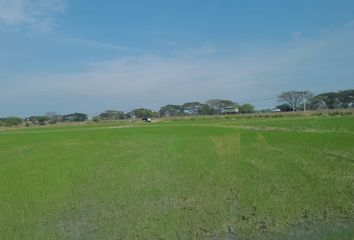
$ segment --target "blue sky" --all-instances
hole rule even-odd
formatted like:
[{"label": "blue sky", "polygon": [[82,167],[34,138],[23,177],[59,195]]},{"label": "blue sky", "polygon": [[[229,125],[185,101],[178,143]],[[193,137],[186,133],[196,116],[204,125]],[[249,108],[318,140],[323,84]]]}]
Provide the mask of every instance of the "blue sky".
[{"label": "blue sky", "polygon": [[354,76],[354,1],[344,0],[339,1],[315,0],[279,1],[202,0],[101,1],[67,0],[0,0],[0,117],[12,115],[27,116],[52,111],[63,114],[78,111],[93,115],[108,109],[127,110],[140,107],[155,109],[168,103],[181,104],[188,101],[203,101],[213,98],[226,98],[241,103],[250,102],[258,108],[270,108],[277,104],[276,97],[281,91],[306,89],[316,93],[353,88]]}]

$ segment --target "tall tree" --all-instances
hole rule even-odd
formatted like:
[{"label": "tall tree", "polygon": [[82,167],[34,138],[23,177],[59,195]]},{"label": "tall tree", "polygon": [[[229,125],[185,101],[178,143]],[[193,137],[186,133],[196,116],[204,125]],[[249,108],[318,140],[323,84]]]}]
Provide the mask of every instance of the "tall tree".
[{"label": "tall tree", "polygon": [[16,126],[22,123],[23,119],[16,117],[8,117],[4,118],[0,118],[0,126],[8,126],[6,127],[12,126]]},{"label": "tall tree", "polygon": [[64,115],[63,117],[63,121],[70,122],[82,122],[87,120],[88,118],[87,114],[81,113],[71,113],[73,114]]},{"label": "tall tree", "polygon": [[207,100],[206,103],[213,110],[215,114],[221,114],[225,108],[232,107],[238,107],[238,104],[230,100],[218,99],[209,99],[211,100]]},{"label": "tall tree", "polygon": [[187,102],[182,105],[183,111],[187,113],[192,115],[196,115],[199,114],[199,110],[203,107],[203,104],[199,102]]},{"label": "tall tree", "polygon": [[50,118],[49,119],[49,123],[51,124],[54,124],[60,122],[62,120],[62,116],[61,116],[54,112],[48,112],[47,114],[46,112],[46,117]]},{"label": "tall tree", "polygon": [[316,96],[315,95],[315,100],[319,102],[324,102],[328,108],[332,109],[336,108],[338,104],[339,104],[338,99],[337,93],[333,92],[326,92],[328,93],[323,93]]},{"label": "tall tree", "polygon": [[354,102],[354,89],[350,89],[348,90],[341,91],[335,92],[329,92],[320,94],[316,96],[315,96],[314,100],[317,102],[321,102],[325,103],[328,108],[333,109],[337,108],[338,107],[347,108],[351,106]]},{"label": "tall tree", "polygon": [[347,108],[352,104],[354,103],[354,89],[350,89],[352,90],[339,91],[337,95],[338,102],[340,103],[341,107],[346,108]]},{"label": "tall tree", "polygon": [[279,102],[285,103],[289,105],[291,107],[292,111],[296,111],[300,109],[304,106],[304,110],[306,110],[306,101],[307,101],[311,98],[313,94],[311,92],[307,91],[288,91],[280,94],[278,97]]},{"label": "tall tree", "polygon": [[198,110],[198,114],[201,115],[213,115],[214,113],[214,109],[213,109],[207,104],[202,104],[200,108]]},{"label": "tall tree", "polygon": [[136,117],[137,118],[152,117],[154,115],[152,111],[150,109],[142,108],[138,108],[140,109],[135,109],[130,112],[129,111],[126,115],[127,118],[132,118]]},{"label": "tall tree", "polygon": [[169,104],[160,108],[159,112],[161,116],[178,116],[183,115],[183,110],[184,110],[182,106],[178,105]]},{"label": "tall tree", "polygon": [[100,114],[99,117],[100,119],[105,120],[113,120],[124,119],[125,117],[125,113],[121,111],[112,110],[109,110],[105,111],[106,112]]},{"label": "tall tree", "polygon": [[292,111],[292,109],[289,104],[285,103],[282,104],[275,107],[278,109],[280,109],[281,112],[287,112]]},{"label": "tall tree", "polygon": [[27,119],[36,125],[46,125],[47,121],[48,123],[50,119],[48,116],[32,116]]},{"label": "tall tree", "polygon": [[248,103],[241,105],[239,108],[240,113],[251,113],[255,112],[255,108],[252,104]]}]

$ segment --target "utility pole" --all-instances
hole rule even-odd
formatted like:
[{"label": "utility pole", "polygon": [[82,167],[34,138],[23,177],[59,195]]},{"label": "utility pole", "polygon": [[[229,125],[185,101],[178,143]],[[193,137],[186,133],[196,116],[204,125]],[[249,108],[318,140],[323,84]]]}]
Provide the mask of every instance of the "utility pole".
[{"label": "utility pole", "polygon": [[304,112],[306,112],[306,104],[305,91],[303,91],[303,102]]}]

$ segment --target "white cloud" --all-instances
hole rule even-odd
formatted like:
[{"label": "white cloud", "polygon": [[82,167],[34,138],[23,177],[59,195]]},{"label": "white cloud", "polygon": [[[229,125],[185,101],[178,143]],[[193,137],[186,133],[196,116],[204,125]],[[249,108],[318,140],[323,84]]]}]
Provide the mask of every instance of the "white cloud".
[{"label": "white cloud", "polygon": [[63,12],[65,9],[65,4],[64,0],[0,0],[0,24],[2,23],[4,25],[11,28],[27,28],[33,31],[38,32],[44,32],[49,31],[56,25],[52,16],[56,13]]},{"label": "white cloud", "polygon": [[[196,49],[187,49],[182,51],[164,55],[143,53],[89,64],[86,71],[67,74],[42,74],[20,78],[22,92],[18,88],[18,84],[14,83],[12,88],[5,90],[9,93],[29,99],[35,96],[60,96],[66,99],[72,99],[72,103],[82,107],[93,105],[101,101],[98,107],[103,108],[112,107],[125,110],[140,106],[157,107],[169,103],[182,103],[188,101],[197,100],[201,101],[212,98],[226,98],[241,102],[249,101],[260,107],[272,107],[276,102],[276,97],[281,91],[306,89],[318,92],[349,88],[353,87],[354,71],[353,65],[354,53],[354,29],[352,25],[319,34],[317,37],[308,38],[304,36],[300,39],[284,43],[277,43],[271,46],[263,46],[246,50],[241,54],[237,51],[214,46],[209,44]],[[267,99],[271,96],[275,98],[271,102],[257,101],[261,99]],[[84,99],[81,103],[77,98]],[[70,110],[71,104],[66,107]]]},{"label": "white cloud", "polygon": [[73,43],[89,46],[94,47],[101,48],[105,48],[113,50],[122,51],[128,51],[133,52],[131,51],[138,52],[144,52],[140,49],[134,48],[116,44],[113,44],[96,41],[88,39],[80,38],[65,38],[67,39],[63,39],[63,41]]}]

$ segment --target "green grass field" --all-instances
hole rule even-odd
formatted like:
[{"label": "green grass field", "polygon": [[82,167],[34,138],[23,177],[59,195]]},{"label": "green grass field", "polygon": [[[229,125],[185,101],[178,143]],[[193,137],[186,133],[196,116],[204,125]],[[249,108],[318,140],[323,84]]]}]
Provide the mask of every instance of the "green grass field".
[{"label": "green grass field", "polygon": [[123,122],[89,125],[0,130],[0,239],[210,239],[354,239],[354,116],[313,117],[299,117],[235,119],[231,118],[219,119],[212,118],[168,120],[149,124]]}]

